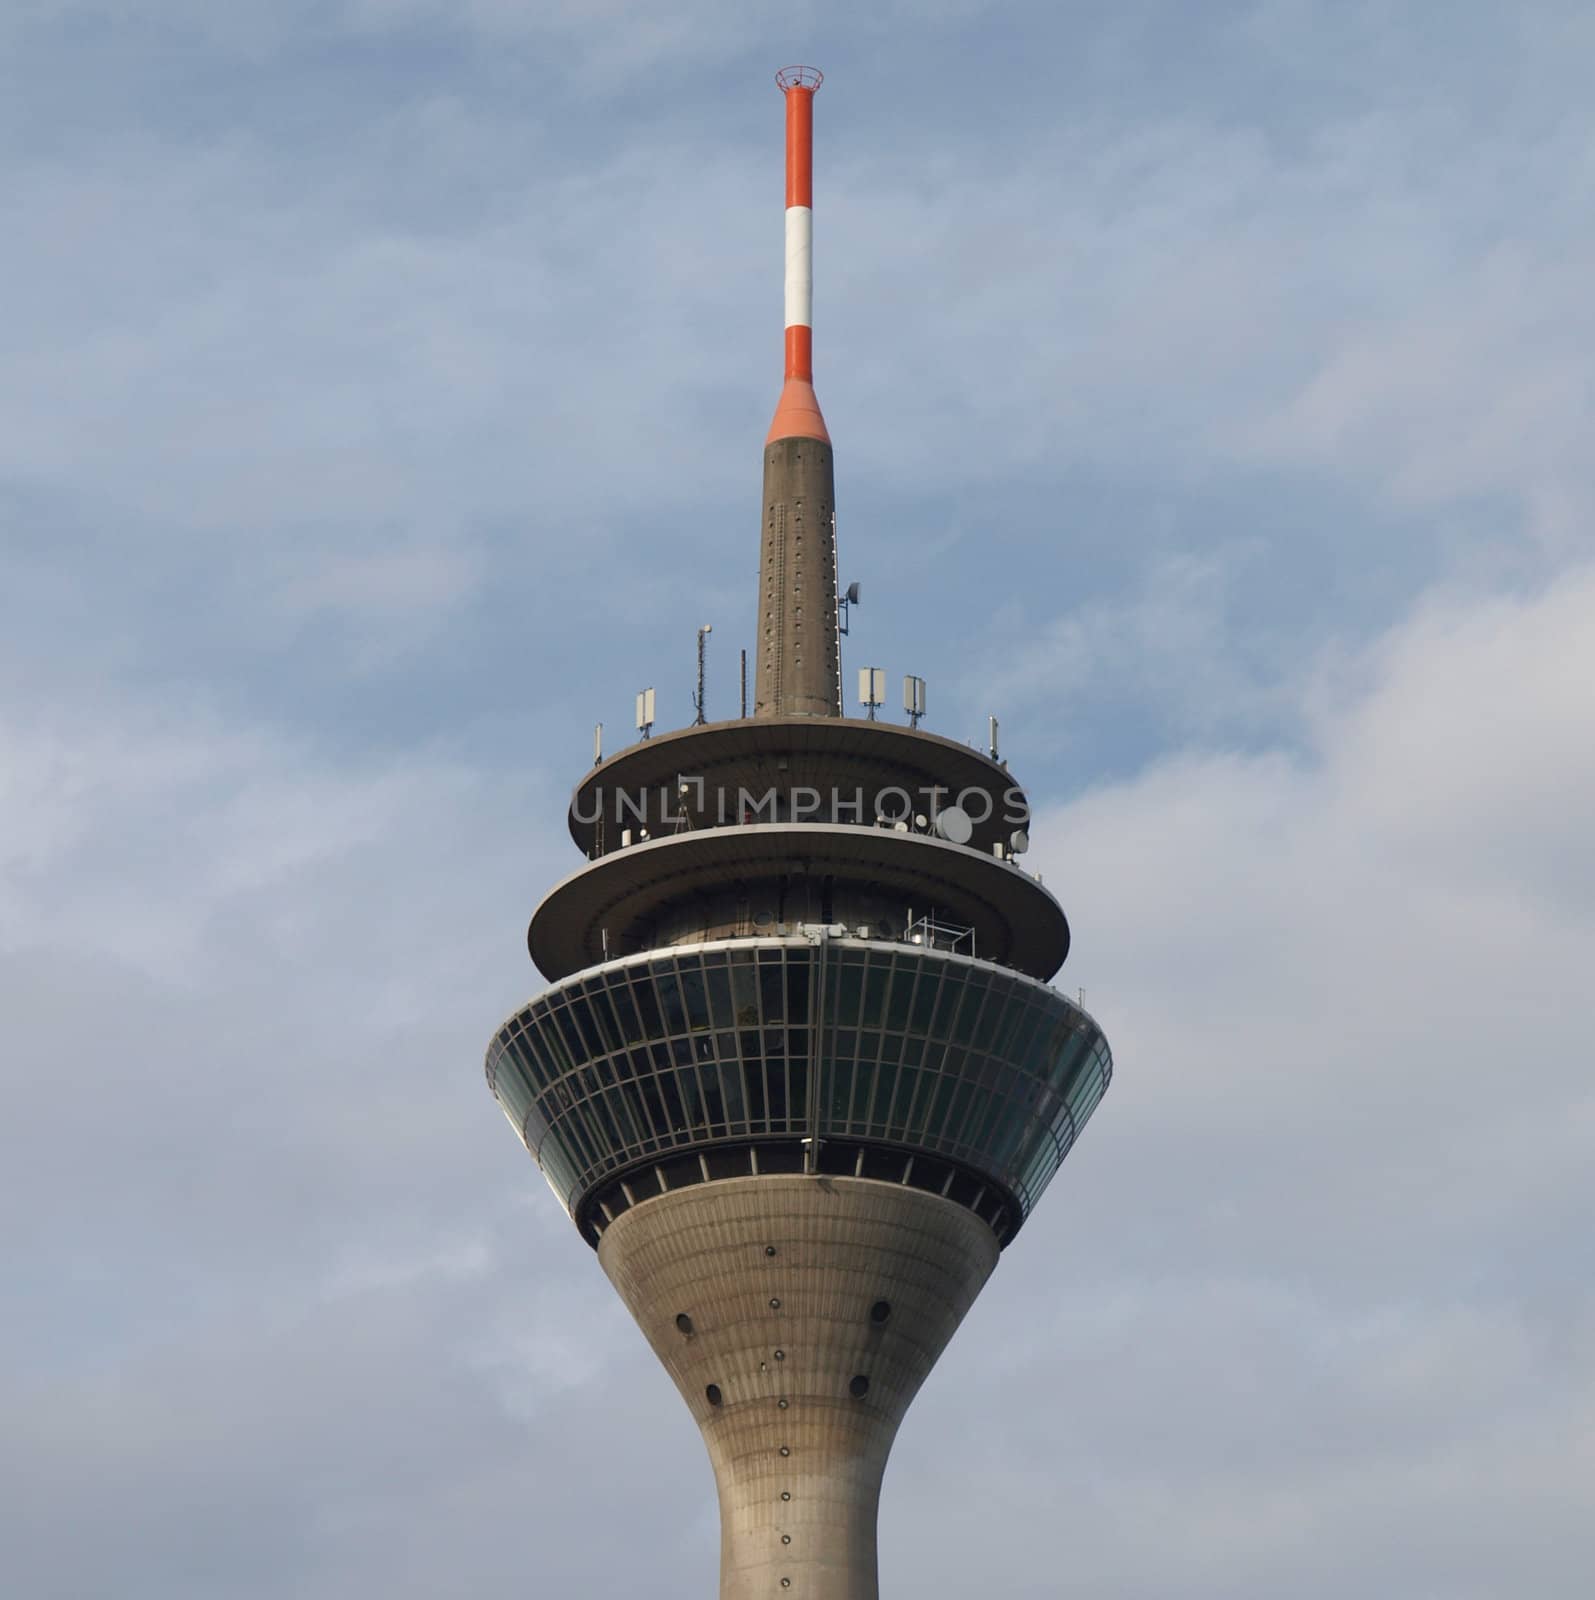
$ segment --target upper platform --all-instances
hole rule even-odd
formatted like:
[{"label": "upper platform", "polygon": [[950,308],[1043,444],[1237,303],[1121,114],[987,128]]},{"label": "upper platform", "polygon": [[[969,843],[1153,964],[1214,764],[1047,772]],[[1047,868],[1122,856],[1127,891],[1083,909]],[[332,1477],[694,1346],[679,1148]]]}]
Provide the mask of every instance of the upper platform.
[{"label": "upper platform", "polygon": [[[853,821],[872,827],[880,816],[908,821],[955,802],[971,817],[970,847],[987,854],[1029,824],[1028,798],[1004,765],[972,747],[940,735],[883,722],[838,717],[776,716],[711,723],[662,734],[632,745],[594,766],[575,787],[568,824],[574,841],[590,858],[620,847],[622,833],[657,835],[683,826],[695,829],[735,823],[749,812],[769,822],[808,808],[801,819],[812,822]],[[763,803],[771,795],[782,807],[773,814]]]},{"label": "upper platform", "polygon": [[[969,847],[892,829],[830,825],[756,824],[690,830],[614,852],[588,864],[551,889],[530,920],[528,947],[535,964],[552,981],[605,960],[664,944],[696,943],[707,937],[751,935],[761,922],[812,920],[872,921],[875,937],[907,937],[909,927],[881,921],[895,917],[894,905],[955,921],[970,933],[977,954],[1045,982],[1064,963],[1070,938],[1066,916],[1055,898],[1028,872]],[[763,911],[748,910],[753,924],[739,928],[738,898],[749,883],[780,884],[784,879],[791,887],[766,894]],[[777,892],[806,896],[786,916],[773,909]]]}]

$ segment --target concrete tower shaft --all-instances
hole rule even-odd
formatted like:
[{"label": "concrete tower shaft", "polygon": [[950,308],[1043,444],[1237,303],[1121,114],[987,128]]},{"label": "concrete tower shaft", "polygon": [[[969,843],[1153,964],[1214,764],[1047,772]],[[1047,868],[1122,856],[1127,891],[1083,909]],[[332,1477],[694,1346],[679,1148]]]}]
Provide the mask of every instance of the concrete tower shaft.
[{"label": "concrete tower shaft", "polygon": [[761,718],[800,715],[834,717],[842,714],[837,610],[833,464],[830,443],[811,437],[786,437],[765,445],[758,646],[754,714]]},{"label": "concrete tower shaft", "polygon": [[776,78],[786,97],[786,177],[785,366],[782,393],[767,436],[764,453],[760,577],[754,716],[841,716],[841,691],[837,617],[834,473],[830,440],[812,383],[812,114],[821,74],[806,68],[788,68]]},{"label": "concrete tower shaft", "polygon": [[618,1219],[599,1244],[599,1260],[681,1393],[704,1435],[721,1504],[721,1600],[759,1600],[784,1592],[836,1600],[877,1600],[876,1521],[887,1456],[907,1408],[997,1263],[999,1249],[989,1227],[950,1200],[893,1184],[850,1178],[763,1177],[709,1184],[674,1192]]}]

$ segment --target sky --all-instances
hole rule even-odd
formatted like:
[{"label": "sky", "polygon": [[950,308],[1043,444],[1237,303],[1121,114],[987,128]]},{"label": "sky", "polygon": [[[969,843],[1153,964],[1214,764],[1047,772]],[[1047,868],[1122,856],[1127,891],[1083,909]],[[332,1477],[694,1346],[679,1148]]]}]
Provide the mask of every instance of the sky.
[{"label": "sky", "polygon": [[609,0],[6,0],[0,19],[0,1024],[0,1541],[8,1593],[39,1600],[412,1600],[713,1593],[718,1540],[710,1470],[688,1413],[490,1098],[480,1060],[498,1022],[543,986],[522,939],[536,900],[576,863],[562,813],[602,720],[610,750],[630,738],[633,692],[656,684],[662,727],[689,722],[696,627],[710,622],[708,714],[735,712],[737,651],[753,634],[760,445],[780,384],[782,117],[774,69],[812,61],[828,75],[816,105],[816,382],[836,446],[842,580],[863,585],[843,663],[927,676],[931,730],[978,741],[991,714],[1037,809],[1034,856],[1075,932],[1059,987],[1084,992],[1118,1063],[1110,1094],[909,1414],[886,1480],[880,1543],[886,1593],[1116,1600],[1583,1598],[1595,1589],[1595,1297],[1588,1270],[1595,1116],[1587,1010],[1595,958],[1595,459],[1591,439],[1595,13],[1581,3],[833,4]]}]

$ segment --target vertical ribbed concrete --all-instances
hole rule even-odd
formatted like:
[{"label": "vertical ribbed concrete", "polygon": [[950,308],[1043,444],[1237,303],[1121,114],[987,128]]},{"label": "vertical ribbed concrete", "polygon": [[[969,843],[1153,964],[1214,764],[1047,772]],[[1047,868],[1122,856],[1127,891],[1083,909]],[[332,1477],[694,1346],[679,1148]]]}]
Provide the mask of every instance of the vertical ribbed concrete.
[{"label": "vertical ribbed concrete", "polygon": [[841,715],[832,449],[827,441],[793,436],[767,443],[764,454],[764,484],[754,716],[804,715],[837,716]]},{"label": "vertical ribbed concrete", "polygon": [[999,1246],[985,1222],[949,1200],[894,1184],[842,1177],[771,1176],[710,1182],[649,1199],[618,1217],[601,1238],[599,1260],[673,1379],[703,1431],[716,1476],[722,1525],[721,1600],[797,1595],[814,1600],[877,1600],[876,1521],[881,1479],[893,1439],[907,1407],[995,1266]]}]

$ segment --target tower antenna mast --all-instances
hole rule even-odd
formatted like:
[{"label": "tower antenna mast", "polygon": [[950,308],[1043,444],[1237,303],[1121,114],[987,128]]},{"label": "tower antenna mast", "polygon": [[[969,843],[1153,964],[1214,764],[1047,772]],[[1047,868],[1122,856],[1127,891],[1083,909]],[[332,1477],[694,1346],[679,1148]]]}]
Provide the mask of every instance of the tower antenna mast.
[{"label": "tower antenna mast", "polygon": [[834,472],[830,437],[813,386],[813,101],[823,77],[815,68],[785,67],[775,77],[785,97],[786,147],[785,181],[784,360],[782,391],[764,445],[759,610],[756,643],[754,717],[839,717],[842,713],[837,607]]},{"label": "tower antenna mast", "polygon": [[697,634],[697,657],[696,686],[693,702],[695,710],[694,726],[704,725],[706,721],[705,710],[705,643],[707,635],[712,632],[712,625],[706,624],[699,627]]}]

